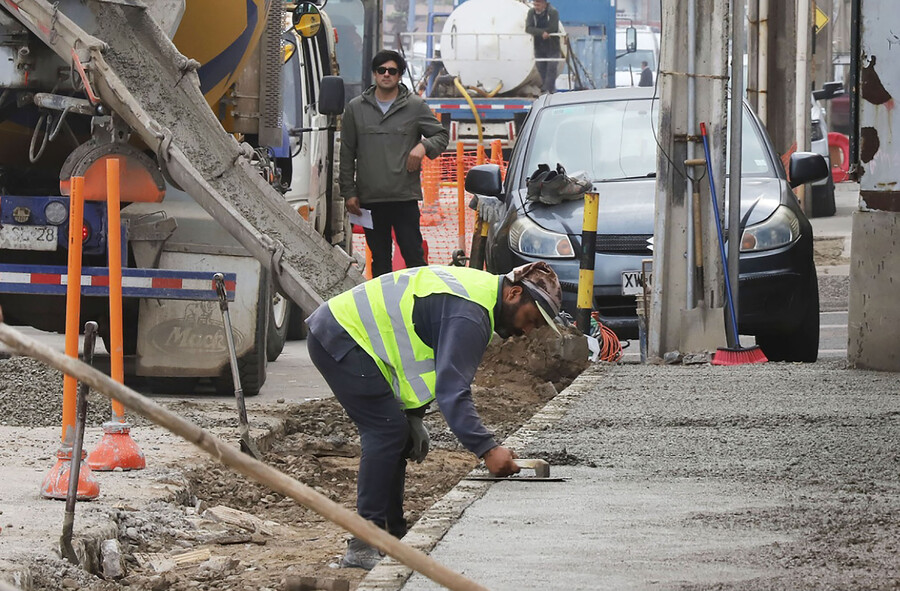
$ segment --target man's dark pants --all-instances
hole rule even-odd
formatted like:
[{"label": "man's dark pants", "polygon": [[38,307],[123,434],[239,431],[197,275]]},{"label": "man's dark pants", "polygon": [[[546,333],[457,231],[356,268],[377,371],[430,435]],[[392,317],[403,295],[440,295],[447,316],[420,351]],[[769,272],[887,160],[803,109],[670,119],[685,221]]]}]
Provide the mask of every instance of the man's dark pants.
[{"label": "man's dark pants", "polygon": [[392,249],[393,245],[392,230],[396,238],[399,249],[408,268],[426,265],[424,258],[423,241],[420,229],[420,215],[417,200],[408,201],[385,202],[369,204],[362,206],[372,211],[373,229],[365,229],[366,240],[372,256],[372,276],[376,277],[392,272]]},{"label": "man's dark pants", "polygon": [[407,524],[403,516],[403,500],[409,438],[409,428],[405,413],[373,359],[358,345],[337,362],[323,347],[320,341],[311,332],[308,337],[307,346],[310,358],[325,379],[335,396],[359,430],[362,450],[357,485],[357,513],[399,538],[406,534]]},{"label": "man's dark pants", "polygon": [[[537,61],[536,64],[537,69],[542,81],[542,91],[546,93],[556,93],[557,62],[558,61]],[[554,55],[552,56],[541,56],[545,58],[558,58],[559,56]]]}]

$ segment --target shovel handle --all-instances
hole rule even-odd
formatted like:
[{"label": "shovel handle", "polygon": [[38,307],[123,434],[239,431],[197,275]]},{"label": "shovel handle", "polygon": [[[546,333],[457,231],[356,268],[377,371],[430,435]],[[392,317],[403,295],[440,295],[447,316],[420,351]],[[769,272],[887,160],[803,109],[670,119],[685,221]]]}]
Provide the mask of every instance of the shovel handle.
[{"label": "shovel handle", "polygon": [[535,473],[535,477],[542,478],[548,478],[550,475],[550,466],[547,461],[540,459],[514,459],[515,463],[521,468],[526,469],[532,469]]}]

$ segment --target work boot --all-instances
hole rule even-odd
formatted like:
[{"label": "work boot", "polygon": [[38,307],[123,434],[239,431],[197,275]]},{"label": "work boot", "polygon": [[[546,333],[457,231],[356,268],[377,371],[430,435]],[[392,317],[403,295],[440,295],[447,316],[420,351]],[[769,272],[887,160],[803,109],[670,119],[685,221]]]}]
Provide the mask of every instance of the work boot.
[{"label": "work boot", "polygon": [[354,537],[348,541],[348,547],[346,552],[340,563],[340,567],[351,568],[361,568],[367,570],[372,570],[384,556],[379,550],[369,545],[361,539]]},{"label": "work boot", "polygon": [[526,180],[527,194],[527,200],[532,201],[538,201],[540,197],[543,182],[547,176],[552,172],[555,176],[555,171],[551,171],[548,165],[543,163],[538,165],[537,170]]},{"label": "work boot", "polygon": [[561,164],[557,164],[557,169],[546,176],[541,187],[541,202],[549,204],[557,204],[564,200],[577,199],[582,197],[586,192],[592,188],[592,183],[582,174],[577,174],[573,176],[568,176],[564,168]]}]

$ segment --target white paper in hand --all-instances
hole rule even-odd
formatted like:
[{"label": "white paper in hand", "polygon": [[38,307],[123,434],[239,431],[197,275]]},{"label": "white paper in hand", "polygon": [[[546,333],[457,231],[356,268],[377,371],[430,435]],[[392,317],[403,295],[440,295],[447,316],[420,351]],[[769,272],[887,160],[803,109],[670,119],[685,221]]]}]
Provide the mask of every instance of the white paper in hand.
[{"label": "white paper in hand", "polygon": [[373,224],[371,210],[360,208],[361,214],[357,215],[350,213],[349,216],[349,222],[352,224],[356,224],[368,229],[373,229]]}]

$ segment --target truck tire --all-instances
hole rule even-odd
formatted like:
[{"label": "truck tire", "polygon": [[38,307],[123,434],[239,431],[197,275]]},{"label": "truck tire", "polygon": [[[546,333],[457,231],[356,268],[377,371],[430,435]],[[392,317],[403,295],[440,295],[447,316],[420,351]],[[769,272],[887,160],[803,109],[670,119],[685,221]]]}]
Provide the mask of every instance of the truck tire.
[{"label": "truck tire", "polygon": [[305,322],[308,315],[296,305],[292,304],[292,308],[288,326],[287,338],[290,340],[301,340],[306,339],[308,332],[308,328]]},{"label": "truck tire", "polygon": [[801,322],[793,332],[756,335],[757,343],[770,361],[815,362],[818,356],[819,338],[820,310],[817,278],[814,268],[811,274],[810,284],[806,296],[808,304]]},{"label": "truck tire", "polygon": [[[258,394],[265,382],[267,375],[266,368],[267,360],[266,349],[268,320],[272,300],[268,277],[264,273],[260,282],[260,291],[257,309],[256,333],[253,348],[238,358],[238,370],[242,391],[245,396],[254,396]],[[212,379],[216,394],[226,396],[234,396],[234,387],[230,363],[226,363],[220,375]]]},{"label": "truck tire", "polygon": [[269,309],[269,318],[266,342],[266,355],[268,363],[276,360],[282,352],[286,342],[292,314],[293,303],[280,294],[276,292],[270,300]]}]

